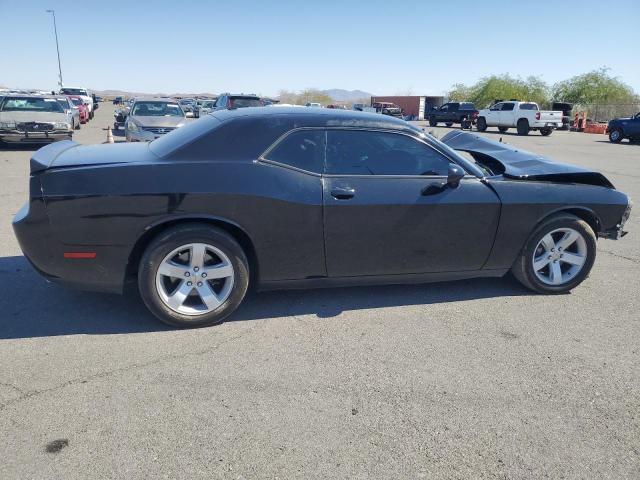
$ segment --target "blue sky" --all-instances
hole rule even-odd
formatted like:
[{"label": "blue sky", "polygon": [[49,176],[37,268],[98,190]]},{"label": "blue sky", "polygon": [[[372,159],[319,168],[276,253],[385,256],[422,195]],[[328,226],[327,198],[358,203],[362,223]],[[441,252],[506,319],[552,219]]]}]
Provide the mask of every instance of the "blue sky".
[{"label": "blue sky", "polygon": [[68,85],[80,85],[96,89],[118,89],[142,92],[206,92],[237,91],[273,95],[281,89],[298,90],[308,87],[358,89],[380,94],[442,94],[455,82],[471,83],[483,76],[507,72],[515,76],[540,75],[548,84],[604,66],[640,93],[640,57],[639,50],[640,0],[616,0],[614,9],[601,0],[595,1],[432,1],[325,0],[321,1],[163,1],[126,1],[0,0],[0,85],[49,89],[57,87],[57,64],[51,17],[44,10],[56,9],[64,82]]}]

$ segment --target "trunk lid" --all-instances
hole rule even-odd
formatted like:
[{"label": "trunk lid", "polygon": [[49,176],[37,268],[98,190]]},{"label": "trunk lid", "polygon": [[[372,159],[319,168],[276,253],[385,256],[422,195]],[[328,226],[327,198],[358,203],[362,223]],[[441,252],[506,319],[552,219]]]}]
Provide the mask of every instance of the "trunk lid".
[{"label": "trunk lid", "polygon": [[114,144],[82,145],[70,140],[64,140],[50,144],[36,151],[32,157],[30,163],[31,174],[51,169],[69,168],[148,161],[158,158],[150,150],[147,143],[126,143]]}]

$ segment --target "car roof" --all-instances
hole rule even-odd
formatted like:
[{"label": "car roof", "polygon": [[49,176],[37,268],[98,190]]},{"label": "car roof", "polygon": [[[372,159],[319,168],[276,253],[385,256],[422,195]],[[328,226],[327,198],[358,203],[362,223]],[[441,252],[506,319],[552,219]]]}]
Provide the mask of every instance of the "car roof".
[{"label": "car roof", "polygon": [[282,106],[278,108],[258,107],[252,107],[233,109],[219,110],[210,114],[222,122],[245,117],[262,118],[277,115],[287,115],[300,125],[324,127],[330,126],[339,127],[367,127],[414,131],[411,126],[402,120],[380,114],[338,109],[313,109]]},{"label": "car roof", "polygon": [[150,102],[156,101],[159,102],[167,102],[178,103],[177,99],[166,97],[135,97],[135,102],[141,101]]}]

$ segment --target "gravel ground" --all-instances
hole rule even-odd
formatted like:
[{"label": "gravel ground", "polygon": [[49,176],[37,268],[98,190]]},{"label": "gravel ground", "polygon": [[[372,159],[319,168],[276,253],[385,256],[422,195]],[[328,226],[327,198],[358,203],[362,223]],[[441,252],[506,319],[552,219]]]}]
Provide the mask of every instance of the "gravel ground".
[{"label": "gravel ground", "polygon": [[[350,288],[254,294],[225,325],[186,332],[171,330],[156,321],[135,298],[70,291],[47,283],[37,276],[21,255],[9,222],[27,197],[28,160],[33,150],[0,148],[0,428],[0,479],[202,478],[608,478],[640,478],[640,295],[640,208],[633,210],[627,237],[619,241],[599,241],[598,258],[590,278],[570,295],[548,297],[532,294],[508,278],[413,286]],[[556,159],[598,169],[633,198],[640,198],[640,145],[609,145],[605,136],[557,132],[550,137],[497,134],[485,134]],[[93,121],[74,136],[81,143],[102,143],[112,119],[112,105],[103,104]],[[426,127],[441,137],[448,129]]]}]

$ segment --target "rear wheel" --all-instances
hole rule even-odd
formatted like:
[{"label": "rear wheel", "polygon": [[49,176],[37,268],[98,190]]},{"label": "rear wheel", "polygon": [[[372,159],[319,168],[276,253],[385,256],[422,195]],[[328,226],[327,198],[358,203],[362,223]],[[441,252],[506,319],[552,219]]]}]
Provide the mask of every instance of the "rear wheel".
[{"label": "rear wheel", "polygon": [[454,124],[451,122],[447,122],[444,124],[448,127],[450,127]]},{"label": "rear wheel", "polygon": [[529,124],[527,119],[519,119],[517,123],[517,131],[518,135],[528,135],[530,130]]},{"label": "rear wheel", "polygon": [[621,130],[619,129],[613,129],[609,134],[609,140],[613,143],[619,143],[621,142],[623,138],[623,134]]},{"label": "rear wheel", "polygon": [[596,252],[596,235],[586,222],[571,214],[559,214],[549,218],[538,227],[529,238],[512,268],[513,274],[524,286],[539,293],[552,294],[559,294],[569,292],[587,278],[595,260]]},{"label": "rear wheel", "polygon": [[539,129],[542,136],[550,136],[553,131],[553,129],[551,128],[545,128],[547,127]]},{"label": "rear wheel", "polygon": [[504,133],[508,131],[510,129],[507,127],[498,127],[498,129],[500,133]]},{"label": "rear wheel", "polygon": [[139,291],[146,305],[153,314],[162,321],[170,325],[180,327],[201,327],[220,323],[237,308],[245,296],[249,282],[249,269],[246,255],[235,239],[222,230],[199,224],[185,224],[168,230],[162,233],[152,241],[145,251],[139,265],[138,282]]},{"label": "rear wheel", "polygon": [[429,120],[429,125],[432,127],[436,127],[438,124],[434,117],[430,117]]},{"label": "rear wheel", "polygon": [[479,132],[483,132],[486,131],[487,127],[486,120],[484,117],[480,117],[477,119],[477,123],[476,125],[477,129]]}]

